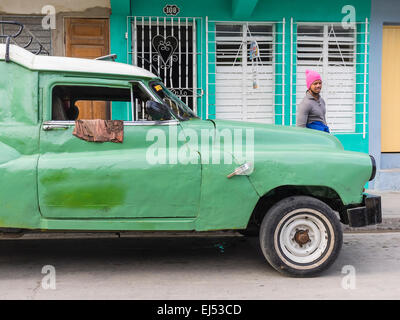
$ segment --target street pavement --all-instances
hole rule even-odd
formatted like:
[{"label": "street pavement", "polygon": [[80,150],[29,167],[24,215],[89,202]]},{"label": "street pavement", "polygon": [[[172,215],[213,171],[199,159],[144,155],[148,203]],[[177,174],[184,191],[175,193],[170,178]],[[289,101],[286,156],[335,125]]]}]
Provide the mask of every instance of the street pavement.
[{"label": "street pavement", "polygon": [[257,238],[246,238],[235,233],[222,232],[218,234],[118,233],[55,233],[27,234],[18,239],[0,239],[0,300],[15,299],[33,300],[44,299],[131,299],[135,300],[160,299],[198,299],[202,300],[217,299],[254,299],[258,300],[279,299],[337,299],[341,300],[364,299],[368,300],[391,299],[400,300],[400,193],[391,191],[379,192],[368,189],[368,193],[380,195],[382,199],[383,223],[377,226],[353,229],[345,227],[343,247],[338,258],[330,268],[318,277],[304,279],[284,277],[267,264],[260,250]]},{"label": "street pavement", "polygon": [[17,239],[0,241],[0,300],[15,299],[33,300],[64,299],[95,300],[99,299],[166,300],[175,299],[224,300],[315,299],[334,299],[343,300],[364,299],[368,300],[391,299],[400,299],[400,232],[345,233],[342,250],[334,264],[317,278],[293,278],[284,276],[269,266],[259,249],[258,239],[235,236],[130,236],[112,237],[103,235],[96,239],[89,236],[73,237],[61,236],[57,239]]}]

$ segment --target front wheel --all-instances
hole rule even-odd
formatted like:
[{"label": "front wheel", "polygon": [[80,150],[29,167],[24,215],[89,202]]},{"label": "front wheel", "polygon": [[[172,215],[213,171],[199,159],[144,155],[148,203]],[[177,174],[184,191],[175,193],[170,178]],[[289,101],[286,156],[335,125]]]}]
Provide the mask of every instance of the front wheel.
[{"label": "front wheel", "polygon": [[342,246],[343,236],[341,226],[339,220],[331,208],[323,202],[317,199],[306,196],[294,196],[282,200],[273,206],[266,214],[261,225],[260,232],[260,243],[262,251],[266,259],[276,270],[287,275],[304,277],[313,276],[325,270],[334,262],[338,255]]}]

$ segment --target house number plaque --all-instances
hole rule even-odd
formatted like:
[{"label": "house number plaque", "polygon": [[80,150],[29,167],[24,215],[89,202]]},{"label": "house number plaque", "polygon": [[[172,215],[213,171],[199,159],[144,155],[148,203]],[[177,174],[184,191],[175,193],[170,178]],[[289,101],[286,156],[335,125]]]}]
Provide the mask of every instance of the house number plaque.
[{"label": "house number plaque", "polygon": [[163,9],[163,11],[166,15],[171,16],[177,16],[175,15],[179,14],[180,10],[178,6],[176,5],[166,5]]}]

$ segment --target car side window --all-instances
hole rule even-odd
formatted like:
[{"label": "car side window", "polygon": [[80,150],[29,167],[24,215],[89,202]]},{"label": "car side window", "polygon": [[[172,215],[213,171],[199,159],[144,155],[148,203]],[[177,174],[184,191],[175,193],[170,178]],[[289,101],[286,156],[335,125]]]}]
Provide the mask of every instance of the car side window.
[{"label": "car side window", "polygon": [[106,120],[141,121],[151,121],[152,119],[146,110],[146,102],[154,100],[150,93],[144,87],[140,82],[131,82],[132,88],[118,88],[87,86],[61,85],[55,86],[52,91],[52,121],[64,121],[87,120],[99,119]]},{"label": "car side window", "polygon": [[94,119],[111,120],[129,120],[115,110],[113,113],[113,108],[117,109],[122,103],[125,109],[127,105],[131,108],[131,90],[128,88],[116,88],[87,86],[58,85],[53,88],[52,95],[52,121],[59,121],[90,120]]}]

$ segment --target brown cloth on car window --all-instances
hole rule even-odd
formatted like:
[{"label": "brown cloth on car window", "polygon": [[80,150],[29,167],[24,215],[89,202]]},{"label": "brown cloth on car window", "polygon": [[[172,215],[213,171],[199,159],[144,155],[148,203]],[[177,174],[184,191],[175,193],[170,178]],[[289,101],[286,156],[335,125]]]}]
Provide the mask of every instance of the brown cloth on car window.
[{"label": "brown cloth on car window", "polygon": [[124,125],[122,120],[105,120],[97,119],[95,120],[76,120],[74,130],[72,134],[81,139],[92,142],[108,142],[123,143],[123,133]]}]

